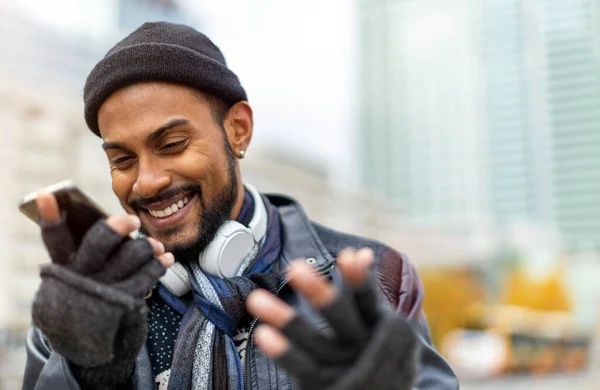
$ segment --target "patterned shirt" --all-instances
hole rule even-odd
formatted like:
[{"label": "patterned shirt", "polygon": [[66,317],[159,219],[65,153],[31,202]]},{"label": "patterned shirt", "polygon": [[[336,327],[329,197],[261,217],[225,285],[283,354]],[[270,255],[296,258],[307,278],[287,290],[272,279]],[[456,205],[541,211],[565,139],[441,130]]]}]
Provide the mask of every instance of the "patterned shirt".
[{"label": "patterned shirt", "polygon": [[[153,370],[155,374],[156,385],[158,390],[166,390],[168,385],[177,334],[183,317],[163,301],[158,294],[154,293],[147,301],[150,311],[148,322],[149,326],[149,334],[147,345]],[[245,359],[249,336],[248,331],[248,327],[244,326],[237,331],[237,333],[233,338],[243,366],[245,366]]]}]

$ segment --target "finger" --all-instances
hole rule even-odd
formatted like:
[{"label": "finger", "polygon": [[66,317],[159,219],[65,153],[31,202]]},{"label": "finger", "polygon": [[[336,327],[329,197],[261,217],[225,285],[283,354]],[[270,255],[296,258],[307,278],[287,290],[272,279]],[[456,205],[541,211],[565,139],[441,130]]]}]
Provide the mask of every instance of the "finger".
[{"label": "finger", "polygon": [[154,254],[157,258],[165,254],[165,248],[164,244],[156,239],[151,237],[146,238],[151,245],[153,249]]},{"label": "finger", "polygon": [[41,192],[37,194],[37,195],[35,200],[39,216],[42,221],[51,222],[57,222],[60,218],[60,211],[57,200],[53,194]]},{"label": "finger", "polygon": [[290,280],[289,282],[293,289],[306,298],[311,305],[318,309],[322,308],[330,304],[334,299],[336,295],[336,289],[316,272],[313,268],[304,262],[299,260],[292,262],[287,273]]},{"label": "finger", "polygon": [[124,237],[130,233],[140,228],[141,224],[139,217],[132,215],[118,215],[107,218],[106,223],[107,225],[119,234]]},{"label": "finger", "polygon": [[261,324],[254,330],[254,340],[261,350],[271,359],[277,358],[284,354],[289,348],[289,340],[280,332],[273,327],[265,324]]},{"label": "finger", "polygon": [[377,289],[370,268],[374,261],[374,254],[371,248],[363,248],[354,253],[350,251],[344,251],[339,255],[337,264],[344,279],[347,284],[353,291],[355,307],[358,311],[363,325],[370,329],[377,323],[380,316],[380,301]]},{"label": "finger", "polygon": [[53,263],[63,265],[68,265],[77,249],[69,229],[64,219],[53,222],[42,220],[40,224],[42,229],[41,230],[42,239]]},{"label": "finger", "polygon": [[374,275],[369,275],[362,284],[353,288],[355,305],[360,313],[360,316],[365,326],[370,329],[376,326],[381,316],[381,310],[382,300],[379,294],[378,288],[373,276]]},{"label": "finger", "polygon": [[[366,331],[360,318],[360,314],[354,303],[353,292],[347,287],[339,293],[334,286],[326,281],[314,272],[313,268],[302,262],[292,264],[289,271],[290,283],[294,289],[305,297],[316,308],[320,311],[323,316],[335,331],[336,335],[342,343],[360,344],[364,342]],[[364,251],[355,254],[351,249],[341,252],[341,259],[350,273],[350,277],[353,281],[360,282],[364,277],[366,267],[365,264],[372,252]]]},{"label": "finger", "polygon": [[166,268],[169,268],[174,264],[175,260],[174,255],[170,252],[166,252],[157,258],[162,265]]},{"label": "finger", "polygon": [[154,258],[153,249],[148,240],[142,239],[126,239],[110,256],[108,260],[99,272],[92,277],[102,283],[113,284],[129,278],[147,263]]},{"label": "finger", "polygon": [[60,210],[55,195],[47,193],[41,192],[36,197],[36,204],[40,221],[39,222],[41,229],[42,239],[53,263],[63,265],[67,265],[71,259],[71,255],[76,251],[76,246],[71,233],[64,219],[61,220]]},{"label": "finger", "polygon": [[332,303],[319,310],[322,315],[335,331],[336,337],[341,344],[356,345],[363,345],[368,334],[360,317],[360,313],[355,305],[353,294],[351,288],[346,285],[342,289],[342,293],[338,294]]},{"label": "finger", "polygon": [[139,299],[143,298],[147,295],[149,290],[158,282],[159,278],[166,273],[166,269],[157,259],[153,258],[137,272],[131,277],[122,282],[116,284],[113,286]]},{"label": "finger", "polygon": [[302,316],[295,316],[288,324],[281,328],[281,332],[293,345],[309,354],[314,359],[324,364],[338,364],[342,362],[350,361],[355,358],[356,352],[353,343],[337,343],[338,339],[326,334],[325,332],[317,329],[306,321]]},{"label": "finger", "polygon": [[246,307],[249,313],[254,316],[259,317],[262,322],[281,328],[291,321],[295,314],[295,312],[293,308],[274,295],[263,289],[257,289],[250,294],[246,300]]},{"label": "finger", "polygon": [[362,248],[356,252],[349,250],[344,250],[338,255],[337,264],[344,279],[350,286],[354,287],[363,283],[366,279],[369,272],[369,268],[374,260],[374,254],[371,248]]},{"label": "finger", "polygon": [[[125,225],[128,223],[125,218],[118,218],[116,225],[114,218],[111,225],[121,229],[120,233],[103,220],[96,222],[85,234],[75,257],[75,262],[74,266],[77,271],[84,275],[94,274],[103,269],[111,254],[121,243],[125,238],[125,234],[122,233],[126,231]],[[129,228],[134,224],[130,221]]]}]

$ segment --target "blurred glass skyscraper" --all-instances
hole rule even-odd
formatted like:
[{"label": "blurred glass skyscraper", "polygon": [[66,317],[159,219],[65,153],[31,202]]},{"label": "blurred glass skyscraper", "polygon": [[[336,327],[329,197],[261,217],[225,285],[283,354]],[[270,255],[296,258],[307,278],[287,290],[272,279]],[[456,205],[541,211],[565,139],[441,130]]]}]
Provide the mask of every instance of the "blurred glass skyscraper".
[{"label": "blurred glass skyscraper", "polygon": [[360,51],[360,98],[361,116],[359,145],[363,160],[361,176],[367,188],[398,200],[404,207],[407,215],[414,223],[429,225],[471,225],[481,220],[486,201],[481,167],[483,135],[480,131],[483,119],[478,77],[477,41],[478,21],[471,0],[443,1],[365,0],[360,3],[359,20],[361,32]]},{"label": "blurred glass skyscraper", "polygon": [[574,249],[600,249],[600,41],[600,3],[595,0],[546,0],[542,2],[543,18],[540,24],[546,38],[549,114],[552,153],[553,221]]},{"label": "blurred glass skyscraper", "polygon": [[497,220],[508,223],[520,220],[545,225],[560,232],[570,250],[600,250],[600,162],[600,90],[599,3],[594,0],[542,0],[534,1],[512,0],[489,0],[485,2],[483,40],[487,87],[490,175],[492,208]]},{"label": "blurred glass skyscraper", "polygon": [[380,193],[396,198],[406,206],[408,215],[416,222],[449,224],[460,221],[486,224],[490,218],[499,226],[509,227],[515,224],[530,224],[560,232],[570,250],[600,250],[600,149],[600,33],[599,2],[594,0],[489,0],[448,2],[436,0],[370,0],[361,2],[361,97],[362,101],[361,146],[364,183]]}]

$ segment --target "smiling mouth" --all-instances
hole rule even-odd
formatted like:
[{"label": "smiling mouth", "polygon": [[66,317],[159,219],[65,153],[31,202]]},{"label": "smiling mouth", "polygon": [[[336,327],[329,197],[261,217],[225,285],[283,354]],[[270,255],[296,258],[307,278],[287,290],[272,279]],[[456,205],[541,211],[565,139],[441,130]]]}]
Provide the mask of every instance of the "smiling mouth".
[{"label": "smiling mouth", "polygon": [[158,208],[144,208],[152,217],[159,218],[166,218],[176,213],[190,202],[194,195],[188,195],[183,198],[176,201],[164,207]]}]

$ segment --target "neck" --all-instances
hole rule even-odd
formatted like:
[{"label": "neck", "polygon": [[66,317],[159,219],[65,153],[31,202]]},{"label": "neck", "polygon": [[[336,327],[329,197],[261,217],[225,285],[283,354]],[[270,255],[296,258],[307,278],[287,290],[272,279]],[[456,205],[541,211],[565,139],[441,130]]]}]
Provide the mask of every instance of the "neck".
[{"label": "neck", "polygon": [[[254,199],[251,195],[242,184],[241,190],[238,190],[238,194],[236,200],[236,205],[237,211],[231,213],[237,217],[229,220],[234,220],[246,226],[248,226],[254,215],[255,209]],[[173,252],[177,261],[184,263],[188,261],[196,261],[199,255],[203,249],[199,249],[196,245],[188,248]],[[239,199],[241,196],[241,203]]]},{"label": "neck", "polygon": [[234,207],[233,207],[230,218],[232,220],[237,220],[239,216],[243,206],[245,198],[245,188],[242,179],[238,173],[237,188],[237,195]]}]

